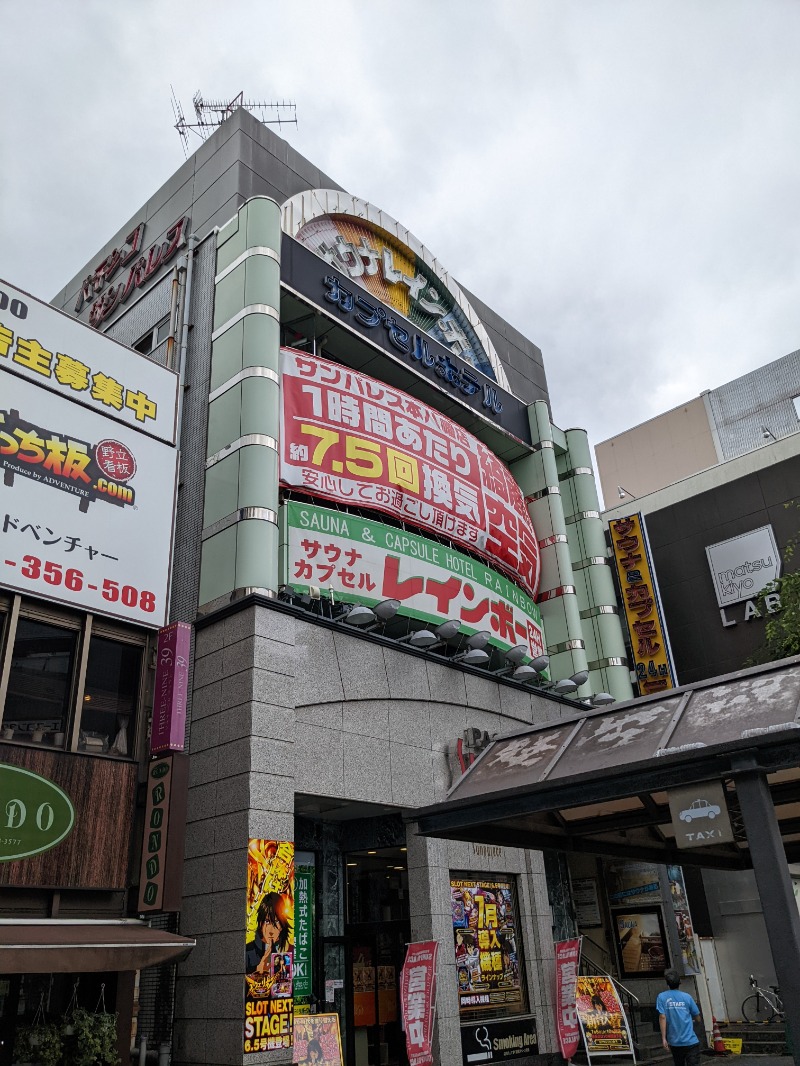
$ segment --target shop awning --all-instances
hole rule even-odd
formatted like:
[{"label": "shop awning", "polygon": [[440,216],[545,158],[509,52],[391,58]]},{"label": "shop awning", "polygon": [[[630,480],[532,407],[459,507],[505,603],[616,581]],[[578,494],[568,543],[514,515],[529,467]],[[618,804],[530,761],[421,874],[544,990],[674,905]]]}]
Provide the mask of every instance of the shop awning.
[{"label": "shop awning", "polygon": [[168,962],[175,962],[185,957],[196,944],[196,940],[151,928],[144,923],[132,920],[112,922],[40,920],[0,920],[0,973],[63,973],[133,971]]},{"label": "shop awning", "polygon": [[[452,788],[445,802],[406,813],[423,835],[534,849],[549,848],[656,862],[740,869],[752,866],[749,844],[739,809],[737,777],[750,766],[764,774],[788,861],[800,863],[800,656],[666,692],[496,737]],[[668,799],[670,790],[716,780],[724,787],[734,838],[731,842],[687,849],[677,845]]]}]

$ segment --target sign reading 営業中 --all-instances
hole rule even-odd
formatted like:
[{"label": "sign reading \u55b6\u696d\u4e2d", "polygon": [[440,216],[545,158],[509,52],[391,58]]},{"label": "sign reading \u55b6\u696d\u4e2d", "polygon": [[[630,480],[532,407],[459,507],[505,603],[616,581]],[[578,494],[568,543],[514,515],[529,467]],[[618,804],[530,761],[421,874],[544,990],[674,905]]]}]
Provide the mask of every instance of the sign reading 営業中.
[{"label": "sign reading \u55b6\u696d\u4e2d", "polygon": [[75,819],[74,807],[68,795],[50,780],[22,767],[0,763],[0,793],[2,797],[3,827],[0,837],[0,862],[9,862],[37,855],[56,846],[72,831]]},{"label": "sign reading \u55b6\u696d\u4e2d", "polygon": [[433,1060],[432,1043],[436,996],[436,961],[439,944],[435,941],[412,943],[408,945],[400,980],[400,1002],[409,1066],[430,1066]]},{"label": "sign reading \u55b6\u696d\u4e2d", "polygon": [[555,1005],[557,1029],[561,1053],[564,1059],[569,1061],[577,1050],[580,1040],[580,1030],[576,1002],[576,986],[581,950],[581,938],[555,943],[556,979],[556,1000]]},{"label": "sign reading \u55b6\u696d\u4e2d", "polygon": [[540,567],[539,547],[522,493],[504,464],[484,445],[456,423],[403,392],[337,364],[296,351],[282,349],[282,406],[281,483],[356,507],[377,510],[449,539],[483,556],[520,582],[533,597],[537,593]]},{"label": "sign reading \u55b6\u696d\u4e2d", "polygon": [[172,447],[7,371],[0,362],[0,585],[21,592],[152,627],[161,627],[166,620],[176,480],[176,451]]},{"label": "sign reading \u55b6\u696d\u4e2d", "polygon": [[[177,417],[178,378],[176,374],[0,279],[0,367],[134,429],[142,431],[170,444],[175,444]],[[4,397],[0,396],[0,404],[6,408]]]},{"label": "sign reading \u55b6\u696d\u4e2d", "polygon": [[647,695],[675,688],[675,672],[661,609],[659,594],[652,567],[648,542],[641,513],[610,521],[609,528],[634,658],[636,677],[640,695]]},{"label": "sign reading \u55b6\u696d\u4e2d", "polygon": [[491,643],[504,650],[516,645],[527,644],[531,658],[544,653],[544,638],[539,608],[531,598],[506,578],[466,555],[403,530],[330,509],[290,501],[283,508],[285,551],[285,583],[304,591],[310,586],[333,591],[335,598],[371,605],[386,599],[400,600],[400,614],[435,624],[451,619],[461,620],[467,633],[485,629],[492,633]]},{"label": "sign reading \u55b6\u696d\u4e2d", "polygon": [[247,909],[246,913],[244,1035],[243,1049],[245,1054],[292,1047],[294,1014],[292,981],[295,925],[294,898],[294,843],[254,838],[249,841],[247,863]]},{"label": "sign reading \u55b6\u696d\u4e2d", "polygon": [[730,539],[708,546],[706,552],[718,604],[720,608],[745,600],[754,598],[767,586],[780,576],[781,562],[772,526],[767,525]]}]

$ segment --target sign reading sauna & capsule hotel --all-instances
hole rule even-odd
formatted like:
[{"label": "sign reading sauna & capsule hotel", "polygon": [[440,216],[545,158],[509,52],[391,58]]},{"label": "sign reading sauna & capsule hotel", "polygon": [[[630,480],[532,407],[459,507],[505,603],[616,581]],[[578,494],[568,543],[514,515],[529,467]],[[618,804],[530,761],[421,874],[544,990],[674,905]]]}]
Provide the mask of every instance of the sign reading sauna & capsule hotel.
[{"label": "sign reading sauna & capsule hotel", "polygon": [[178,376],[0,280],[0,584],[20,592],[152,627],[164,625],[169,579],[176,466],[175,437]]}]

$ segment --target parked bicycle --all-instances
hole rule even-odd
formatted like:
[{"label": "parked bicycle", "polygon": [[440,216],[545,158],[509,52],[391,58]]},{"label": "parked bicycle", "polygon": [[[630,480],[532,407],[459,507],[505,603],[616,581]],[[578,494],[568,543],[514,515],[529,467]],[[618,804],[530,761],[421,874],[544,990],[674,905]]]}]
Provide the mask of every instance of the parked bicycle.
[{"label": "parked bicycle", "polygon": [[763,988],[758,985],[755,977],[751,974],[749,980],[754,993],[743,1001],[741,1009],[743,1019],[747,1022],[757,1022],[761,1023],[785,1019],[785,1013],[778,986],[772,986],[768,989]]}]

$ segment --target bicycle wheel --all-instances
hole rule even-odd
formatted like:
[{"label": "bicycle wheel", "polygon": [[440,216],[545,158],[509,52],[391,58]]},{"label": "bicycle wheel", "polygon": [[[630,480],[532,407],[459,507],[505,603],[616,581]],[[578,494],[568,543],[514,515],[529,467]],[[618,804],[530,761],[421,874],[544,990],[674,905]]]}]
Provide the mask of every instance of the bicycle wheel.
[{"label": "bicycle wheel", "polygon": [[775,1012],[773,1008],[764,997],[754,994],[744,1000],[741,1007],[743,1019],[747,1022],[770,1022],[775,1016]]}]

